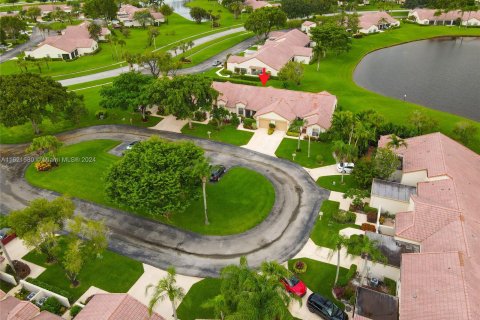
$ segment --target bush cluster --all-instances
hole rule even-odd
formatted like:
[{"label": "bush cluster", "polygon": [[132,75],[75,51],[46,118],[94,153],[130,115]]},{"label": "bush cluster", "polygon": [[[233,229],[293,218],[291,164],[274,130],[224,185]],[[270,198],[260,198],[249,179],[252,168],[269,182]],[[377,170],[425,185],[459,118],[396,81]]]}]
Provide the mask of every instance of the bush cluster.
[{"label": "bush cluster", "polygon": [[75,318],[76,314],[77,316],[78,314],[82,309],[83,308],[78,305],[74,305],[70,310],[70,317],[71,315],[72,319]]},{"label": "bush cluster", "polygon": [[361,226],[361,230],[366,231],[376,232],[376,228],[375,226],[368,223],[363,223]]},{"label": "bush cluster", "polygon": [[207,118],[207,113],[203,111],[197,111],[194,113],[193,120],[196,121],[202,122],[205,121]]},{"label": "bush cluster", "polygon": [[307,270],[307,264],[303,261],[299,260],[295,262],[293,268],[294,272],[298,274],[302,274],[306,272]]},{"label": "bush cluster", "polygon": [[37,171],[47,171],[51,169],[52,167],[51,163],[47,161],[43,160],[37,161],[34,165]]},{"label": "bush cluster", "polygon": [[60,315],[62,314],[65,308],[64,307],[59,301],[59,300],[54,297],[48,297],[40,308],[41,311],[47,311],[55,314]]},{"label": "bush cluster", "polygon": [[333,213],[332,218],[335,222],[344,224],[349,223],[355,223],[356,218],[356,214],[350,211],[338,210],[339,211]]},{"label": "bush cluster", "polygon": [[256,121],[253,119],[249,118],[245,118],[244,120],[243,118],[243,127],[247,129],[256,129]]}]

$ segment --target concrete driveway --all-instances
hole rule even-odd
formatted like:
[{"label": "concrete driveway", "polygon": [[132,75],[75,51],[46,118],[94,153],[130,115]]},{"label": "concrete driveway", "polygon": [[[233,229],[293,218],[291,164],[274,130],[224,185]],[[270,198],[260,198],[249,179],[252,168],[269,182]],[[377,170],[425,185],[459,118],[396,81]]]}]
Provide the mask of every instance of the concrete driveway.
[{"label": "concrete driveway", "polygon": [[181,129],[189,122],[186,120],[177,120],[175,116],[171,115],[170,115],[163,117],[163,120],[153,127],[151,127],[151,129],[164,131],[168,131],[172,132],[181,133]]},{"label": "concrete driveway", "polygon": [[[255,170],[270,180],[275,190],[275,202],[269,216],[260,224],[244,233],[228,236],[206,236],[183,230],[119,210],[102,206],[85,200],[73,199],[76,206],[76,213],[92,219],[104,219],[111,233],[109,247],[114,251],[162,269],[174,265],[180,274],[200,277],[217,276],[220,269],[227,265],[238,263],[240,256],[247,256],[250,266],[257,266],[266,260],[286,261],[299,252],[307,241],[317,217],[322,201],[328,198],[329,191],[319,188],[303,168],[293,163],[243,148],[212,141],[169,132],[162,132],[150,129],[116,125],[106,125],[80,129],[60,134],[58,138],[67,145],[96,139],[112,139],[122,141],[138,140],[155,135],[168,140],[190,140],[204,149],[207,157],[214,163],[224,163],[230,166],[240,166]],[[57,197],[58,193],[34,187],[28,184],[23,178],[28,162],[14,162],[0,165],[0,212],[5,213],[25,207],[31,199],[42,197],[50,199]],[[0,145],[0,156],[22,156],[27,145]]]},{"label": "concrete driveway", "polygon": [[247,145],[241,146],[248,149],[266,154],[275,157],[275,152],[285,136],[285,132],[283,131],[276,130],[272,135],[268,135],[268,130],[263,128],[258,128],[255,132],[251,139],[249,141]]}]

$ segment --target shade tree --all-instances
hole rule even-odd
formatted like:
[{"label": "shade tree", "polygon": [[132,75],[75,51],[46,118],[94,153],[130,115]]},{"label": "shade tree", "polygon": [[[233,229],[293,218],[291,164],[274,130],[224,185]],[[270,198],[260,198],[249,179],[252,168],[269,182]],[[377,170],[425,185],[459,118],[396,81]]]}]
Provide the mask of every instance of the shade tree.
[{"label": "shade tree", "polygon": [[245,23],[245,28],[246,30],[254,32],[259,39],[264,39],[268,38],[269,33],[275,28],[279,28],[285,26],[287,19],[286,15],[280,8],[276,7],[263,7],[252,12],[248,17]]}]

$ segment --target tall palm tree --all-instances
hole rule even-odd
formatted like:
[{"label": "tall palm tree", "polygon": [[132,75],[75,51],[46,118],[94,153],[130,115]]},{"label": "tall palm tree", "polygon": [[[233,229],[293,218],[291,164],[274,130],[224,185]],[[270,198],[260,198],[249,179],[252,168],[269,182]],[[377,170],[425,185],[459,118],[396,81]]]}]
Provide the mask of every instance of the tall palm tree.
[{"label": "tall palm tree", "polygon": [[[340,266],[340,252],[342,248],[346,248],[348,245],[348,238],[347,238],[338,233],[334,235],[333,240],[335,242],[335,246],[337,254],[337,259],[336,274],[333,286],[335,288],[338,281]],[[328,256],[330,259],[333,255],[335,251],[330,251]],[[348,251],[347,254],[348,256]]]},{"label": "tall palm tree", "polygon": [[202,184],[202,188],[204,207],[204,211],[205,225],[209,225],[209,221],[207,211],[207,198],[206,189],[207,177],[208,177],[210,173],[210,169],[208,163],[204,162],[200,162],[198,163],[197,163],[194,169],[195,173],[200,177]]},{"label": "tall palm tree", "polygon": [[[337,141],[333,141],[333,149],[337,158],[340,162],[352,162],[356,155],[356,146],[344,143],[342,140],[335,140]],[[341,181],[343,184],[344,180],[344,172],[342,172],[341,175]]]},{"label": "tall palm tree", "polygon": [[320,64],[320,60],[326,56],[326,48],[320,43],[318,43],[314,46],[313,51],[317,61],[317,66],[316,70],[319,71]]},{"label": "tall palm tree", "polygon": [[386,145],[388,149],[392,149],[392,148],[396,150],[403,146],[403,147],[407,148],[407,144],[405,140],[401,138],[394,134],[391,134],[389,138],[390,138],[390,141]]},{"label": "tall palm tree", "polygon": [[364,264],[363,269],[361,275],[361,283],[362,285],[365,278],[369,259],[373,262],[379,262],[386,263],[386,258],[380,251],[377,246],[377,240],[371,240],[367,235],[362,235],[358,237],[359,240],[354,244],[355,248],[354,251],[360,253],[363,260],[364,260]]},{"label": "tall palm tree", "polygon": [[150,315],[152,316],[153,310],[159,301],[163,301],[166,297],[171,301],[174,319],[178,320],[175,301],[183,298],[185,295],[183,288],[176,286],[176,273],[175,268],[171,267],[167,269],[168,274],[164,278],[160,279],[157,285],[150,285],[146,287],[146,295],[150,288],[154,288],[153,296],[151,298],[148,305],[148,310]]}]

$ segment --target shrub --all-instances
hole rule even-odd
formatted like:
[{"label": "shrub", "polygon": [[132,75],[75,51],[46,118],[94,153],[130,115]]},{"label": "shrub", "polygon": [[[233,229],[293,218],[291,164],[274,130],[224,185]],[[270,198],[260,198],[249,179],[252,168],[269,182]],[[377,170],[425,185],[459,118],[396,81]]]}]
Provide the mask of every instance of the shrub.
[{"label": "shrub", "polygon": [[205,121],[207,117],[207,113],[202,111],[196,111],[194,114],[193,119],[194,121],[198,121],[201,122]]},{"label": "shrub", "polygon": [[77,316],[78,314],[82,309],[83,308],[78,305],[74,305],[70,310],[70,317],[71,315],[72,319],[75,318],[76,314]]},{"label": "shrub", "polygon": [[298,132],[288,131],[287,130],[286,135],[289,136],[298,137],[299,135],[299,133]]},{"label": "shrub", "polygon": [[396,295],[396,291],[397,285],[396,281],[385,277],[383,282],[387,288],[388,292],[388,294],[395,296]]},{"label": "shrub", "polygon": [[274,133],[275,129],[270,127],[269,129],[268,127],[268,135],[270,135]]},{"label": "shrub", "polygon": [[14,296],[18,299],[22,300],[26,300],[27,295],[28,297],[29,291],[22,287],[21,290],[16,293],[15,294]]},{"label": "shrub", "polygon": [[367,215],[367,222],[374,223],[378,222],[377,221],[377,213],[375,212],[368,212]]},{"label": "shrub", "polygon": [[349,270],[345,276],[340,278],[338,282],[338,285],[343,287],[347,285],[355,276],[357,271],[357,266],[356,264],[352,264],[349,269]]},{"label": "shrub", "polygon": [[269,128],[274,129],[276,128],[275,124],[271,123],[269,123]]},{"label": "shrub", "polygon": [[377,211],[377,208],[370,207],[368,203],[367,202],[364,206],[363,211],[367,213],[372,213],[370,212],[377,213],[378,209]]},{"label": "shrub", "polygon": [[315,159],[317,163],[317,164],[322,165],[324,163],[324,159],[322,155],[320,154],[318,154]]},{"label": "shrub", "polygon": [[48,297],[40,308],[41,311],[45,311],[43,310],[59,315],[63,314],[62,313],[63,307],[59,300],[54,297]]},{"label": "shrub", "polygon": [[368,223],[364,223],[362,224],[360,229],[364,231],[367,231],[376,232],[376,228],[375,226]]},{"label": "shrub", "polygon": [[302,20],[296,19],[291,19],[287,21],[286,28],[289,29],[300,28],[303,22]]},{"label": "shrub", "polygon": [[306,272],[307,270],[307,264],[303,261],[300,260],[296,261],[293,267],[294,272],[298,274],[302,274]]},{"label": "shrub", "polygon": [[100,110],[95,113],[95,117],[100,120],[104,119],[106,118],[108,114],[106,110]]},{"label": "shrub", "polygon": [[254,129],[254,124],[255,126],[255,130],[256,128],[256,124],[254,119],[249,118],[245,118],[243,121],[243,127],[247,129]]},{"label": "shrub", "polygon": [[43,282],[37,279],[33,278],[27,278],[26,281],[47,290],[58,294],[67,298],[70,302],[74,301],[73,298],[70,293],[64,290],[52,285]]},{"label": "shrub", "polygon": [[347,223],[354,223],[356,219],[356,214],[350,211],[338,210],[338,211],[333,213],[332,218],[335,222],[344,224]]},{"label": "shrub", "polygon": [[47,171],[51,169],[52,167],[51,163],[47,161],[43,160],[36,162],[34,165],[37,171]]},{"label": "shrub", "polygon": [[239,123],[240,125],[240,120],[237,114],[236,113],[232,113],[231,115],[230,124],[235,127],[238,127]]}]

